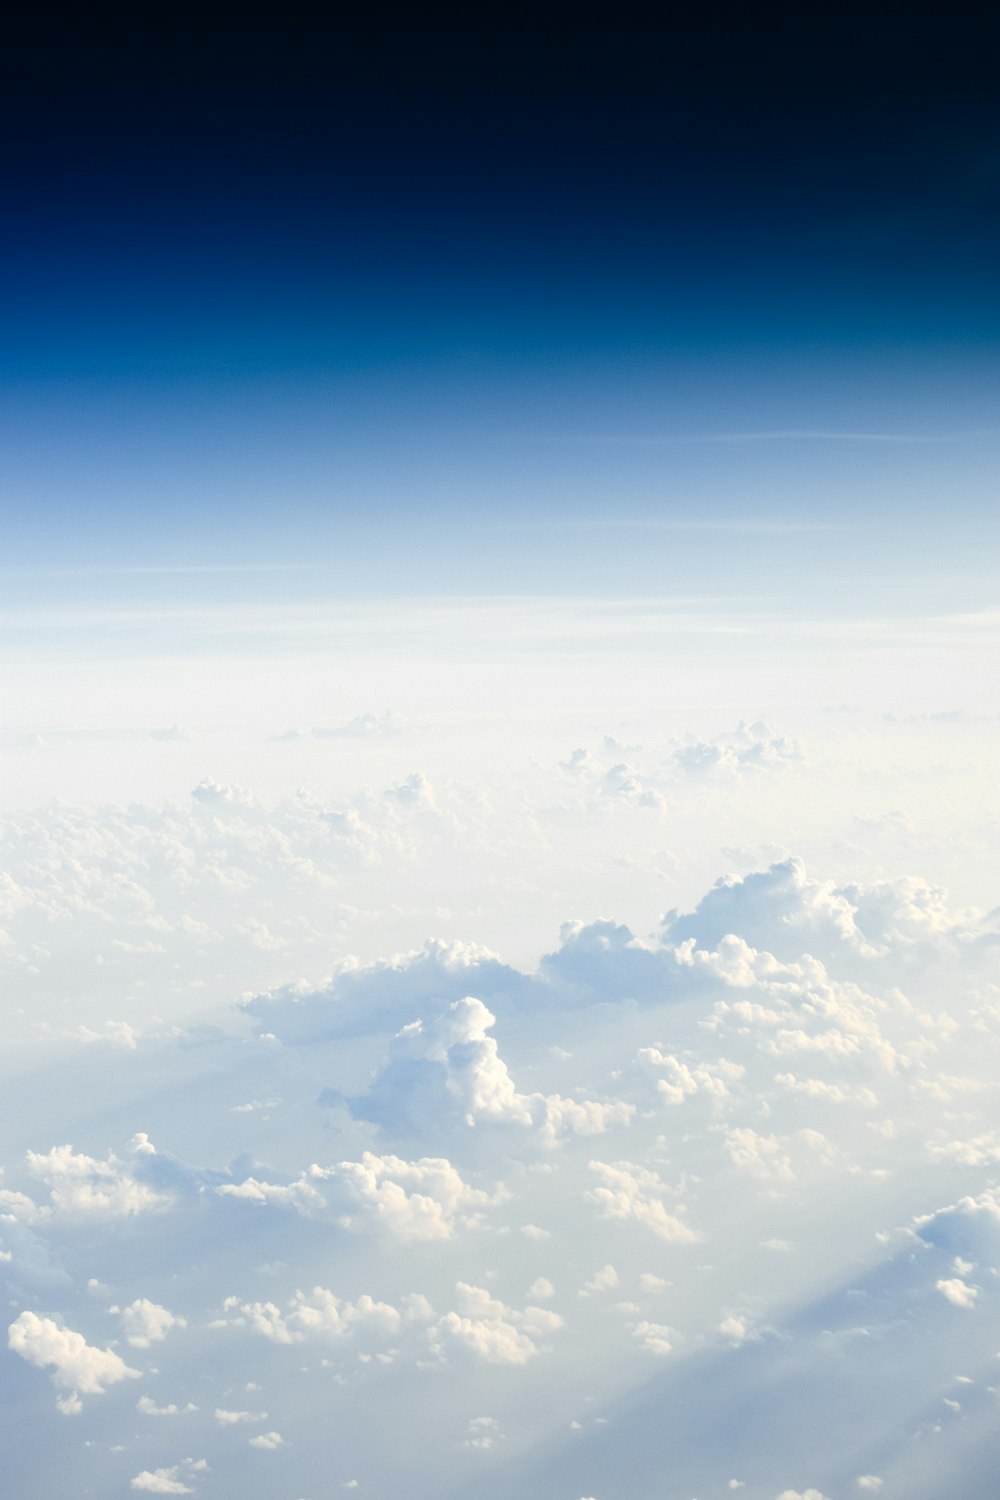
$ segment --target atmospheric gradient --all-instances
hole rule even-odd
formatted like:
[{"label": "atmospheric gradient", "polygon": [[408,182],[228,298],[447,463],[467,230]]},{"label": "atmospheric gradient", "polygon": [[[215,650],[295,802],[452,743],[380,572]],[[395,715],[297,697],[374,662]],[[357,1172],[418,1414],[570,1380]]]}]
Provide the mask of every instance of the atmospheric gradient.
[{"label": "atmospheric gradient", "polygon": [[996,494],[1000,114],[985,23],[915,8],[809,15],[556,7],[453,12],[387,6],[373,12],[59,9],[11,29],[5,62],[0,374],[2,471],[0,1007],[0,1425],[8,1500],[190,1494],[198,1500],[868,1500],[993,1500],[1000,1396],[1000,514]]}]

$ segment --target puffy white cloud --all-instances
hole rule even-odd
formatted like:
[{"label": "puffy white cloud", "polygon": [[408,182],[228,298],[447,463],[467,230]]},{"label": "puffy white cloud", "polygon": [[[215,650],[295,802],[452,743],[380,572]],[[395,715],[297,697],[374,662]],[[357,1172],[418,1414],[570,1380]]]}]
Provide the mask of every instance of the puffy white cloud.
[{"label": "puffy white cloud", "polygon": [[754,949],[765,950],[783,960],[793,960],[805,952],[820,957],[847,952],[874,958],[877,952],[857,924],[855,904],[831,883],[811,882],[801,861],[790,859],[744,877],[728,876],[720,879],[689,915],[669,914],[664,925],[671,942],[681,943],[693,936],[699,949],[715,949],[731,933],[739,936]]},{"label": "puffy white cloud", "polygon": [[879,1102],[877,1096],[871,1088],[845,1086],[814,1078],[801,1079],[791,1073],[775,1074],[775,1082],[793,1093],[812,1099],[819,1099],[838,1104],[859,1104],[865,1108],[875,1108]]},{"label": "puffy white cloud", "polygon": [[168,1495],[189,1494],[194,1492],[191,1486],[186,1485],[178,1476],[180,1471],[178,1465],[168,1468],[159,1468],[153,1471],[144,1470],[130,1480],[130,1487],[134,1490]]},{"label": "puffy white cloud", "polygon": [[783,1142],[776,1137],[758,1132],[749,1127],[735,1127],[725,1132],[726,1148],[733,1163],[739,1169],[757,1177],[790,1181],[794,1175],[789,1158],[783,1147]]},{"label": "puffy white cloud", "polygon": [[310,1180],[330,1184],[343,1208],[337,1222],[351,1231],[380,1230],[401,1241],[428,1241],[450,1239],[458,1227],[473,1227],[481,1221],[483,1210],[502,1200],[503,1195],[471,1187],[446,1158],[425,1158],[409,1161],[399,1157],[365,1152],[359,1162],[345,1161],[332,1168],[311,1167]]},{"label": "puffy white cloud", "polygon": [[647,1351],[659,1356],[664,1356],[672,1353],[672,1330],[665,1324],[644,1320],[631,1326],[633,1335]]},{"label": "puffy white cloud", "polygon": [[48,1203],[27,1210],[26,1217],[30,1219],[44,1213],[79,1219],[126,1218],[164,1208],[170,1203],[170,1195],[157,1190],[140,1176],[143,1151],[138,1151],[134,1162],[122,1162],[112,1154],[104,1160],[73,1151],[72,1145],[61,1145],[43,1153],[27,1152],[27,1169],[30,1175],[49,1188]]},{"label": "puffy white cloud", "polygon": [[364,965],[348,959],[329,983],[316,990],[305,984],[287,985],[244,1001],[242,1009],[264,1028],[289,1043],[313,1042],[341,1036],[395,1031],[426,1010],[439,1011],[442,1005],[474,993],[507,1001],[528,996],[533,988],[530,980],[502,962],[494,952],[480,945],[429,939],[418,951]]},{"label": "puffy white cloud", "polygon": [[[1000,1216],[986,1190],[998,1152],[989,1115],[991,1045],[1000,1011],[976,927],[917,886],[875,888],[810,878],[795,862],[729,880],[653,937],[613,921],[571,923],[536,972],[521,972],[485,949],[441,941],[379,963],[344,962],[335,943],[340,917],[319,844],[290,834],[297,817],[320,824],[330,847],[427,825],[462,835],[437,775],[438,810],[379,793],[355,817],[302,808],[279,820],[236,794],[196,800],[203,841],[160,851],[200,922],[208,861],[261,961],[248,983],[217,934],[183,932],[206,956],[199,973],[211,1003],[250,994],[245,1006],[216,1012],[210,1029],[137,1020],[143,1045],[120,1050],[68,1047],[65,1028],[44,1045],[71,1051],[81,1087],[106,1104],[107,1119],[150,1100],[157,1141],[184,1146],[210,1166],[191,1168],[140,1136],[116,1155],[55,1098],[43,1141],[82,1140],[23,1158],[23,1146],[39,1146],[31,1114],[0,1189],[0,1255],[19,1299],[30,1276],[61,1276],[58,1305],[75,1327],[114,1300],[145,1293],[125,1308],[121,1349],[154,1348],[163,1379],[136,1403],[148,1443],[194,1405],[169,1400],[179,1390],[202,1392],[215,1465],[295,1460],[301,1490],[315,1494],[312,1402],[346,1391],[359,1414],[391,1384],[402,1425],[428,1432],[417,1483],[450,1490],[514,1452],[514,1410],[536,1411],[539,1463],[550,1460],[552,1436],[647,1378],[675,1349],[700,1353],[670,1366],[684,1400],[697,1398],[692,1366],[742,1398],[748,1362],[726,1348],[774,1325],[779,1335],[754,1345],[782,1391],[789,1365],[808,1367],[829,1392],[829,1433],[839,1433],[837,1362],[825,1360],[810,1321],[821,1317],[828,1342],[868,1337],[868,1369],[916,1372],[899,1398],[915,1415],[938,1373],[918,1352],[947,1286],[963,1288],[950,1335],[978,1359],[990,1268],[1000,1263]],[[621,832],[654,821],[623,782],[612,795],[603,761],[584,792],[589,816]],[[301,963],[287,907],[311,882],[331,907],[328,947]],[[811,1305],[818,1271],[825,1286],[879,1247],[879,1300]],[[184,1464],[142,1470],[161,1493],[189,1493],[198,1470]],[[731,1456],[738,1474],[770,1454],[768,1435],[740,1436]],[[615,910],[589,891],[585,861],[563,910]],[[949,953],[953,962],[937,993],[915,955]],[[168,1012],[171,977],[148,970],[149,1006]],[[814,1409],[801,1413],[815,1440],[816,1476],[831,1473]],[[178,1335],[206,1305],[221,1312],[211,1330]],[[895,1230],[871,1174],[892,1175]],[[358,1433],[344,1431],[343,1470],[358,1473]],[[706,1481],[685,1451],[684,1489],[701,1492]],[[844,1246],[818,1234],[831,1213],[843,1224]],[[136,927],[160,916],[133,890]],[[172,962],[180,934],[149,928]],[[288,1453],[265,1458],[278,1416]],[[647,881],[645,923],[653,921],[662,888]],[[99,1303],[82,1289],[94,1270],[107,1285]],[[896,1286],[907,1287],[909,1315],[894,1318]],[[537,828],[544,841],[566,810],[561,804]],[[418,938],[399,909],[401,948]],[[60,1386],[69,1410],[80,1405],[76,1387]]]},{"label": "puffy white cloud", "polygon": [[205,1472],[208,1468],[207,1461],[186,1459],[180,1463],[169,1467],[160,1467],[153,1470],[144,1470],[130,1480],[130,1486],[133,1490],[158,1494],[173,1495],[194,1493],[193,1487],[185,1483],[181,1477],[182,1472],[186,1478],[193,1474]]},{"label": "puffy white cloud", "polygon": [[128,1022],[109,1020],[98,1031],[84,1025],[77,1027],[75,1034],[81,1040],[87,1042],[104,1042],[116,1049],[128,1051],[136,1050],[138,1043],[138,1033]]},{"label": "puffy white cloud", "polygon": [[214,1191],[220,1196],[227,1197],[262,1206],[267,1205],[293,1208],[304,1214],[318,1210],[324,1206],[325,1200],[313,1183],[302,1177],[286,1184],[269,1183],[250,1176],[237,1183],[224,1183],[217,1186]]},{"label": "puffy white cloud", "polygon": [[974,1310],[979,1293],[977,1288],[956,1277],[939,1279],[935,1282],[935,1287],[945,1299],[955,1306],[967,1310]]},{"label": "puffy white cloud", "polygon": [[249,1446],[262,1451],[275,1451],[285,1445],[283,1437],[277,1431],[269,1431],[250,1438],[247,1442]]},{"label": "puffy white cloud", "polygon": [[743,877],[724,876],[687,916],[672,911],[663,923],[667,941],[677,946],[694,937],[698,949],[712,950],[734,933],[753,948],[771,953],[784,962],[793,962],[808,953],[842,976],[882,971],[890,958],[910,976],[914,965],[971,956],[982,946],[986,952],[995,941],[993,919],[950,909],[945,891],[912,877],[866,885],[811,880],[801,860],[789,859]]},{"label": "puffy white cloud", "polygon": [[678,1217],[668,1212],[663,1201],[667,1188],[657,1173],[638,1164],[626,1161],[611,1163],[591,1161],[589,1167],[599,1177],[601,1185],[585,1192],[587,1200],[597,1205],[604,1219],[637,1222],[662,1240],[673,1243],[695,1243],[700,1236]]},{"label": "puffy white cloud", "polygon": [[619,1274],[612,1264],[606,1264],[587,1281],[579,1291],[578,1296],[583,1297],[589,1297],[614,1288],[618,1286],[620,1282]]},{"label": "puffy white cloud", "polygon": [[657,1047],[646,1047],[639,1050],[637,1060],[640,1064],[662,1071],[665,1076],[657,1078],[656,1090],[666,1103],[678,1105],[700,1093],[709,1097],[717,1104],[728,1098],[730,1093],[729,1082],[741,1077],[745,1070],[742,1066],[728,1063],[724,1060],[714,1063],[696,1062],[692,1065],[673,1055],[664,1053]]},{"label": "puffy white cloud", "polygon": [[801,742],[778,733],[765,723],[758,721],[748,724],[742,721],[732,734],[709,739],[690,739],[677,747],[672,758],[676,770],[693,777],[737,777],[745,773],[783,770],[802,761],[806,756]]},{"label": "puffy white cloud", "polygon": [[197,1406],[189,1402],[183,1408],[175,1403],[164,1405],[158,1405],[150,1396],[142,1395],[136,1403],[138,1411],[144,1415],[159,1417],[171,1417],[196,1411]]},{"label": "puffy white cloud", "polygon": [[430,1021],[416,1020],[405,1026],[393,1040],[389,1059],[364,1097],[348,1101],[353,1114],[391,1130],[435,1129],[460,1123],[469,1128],[489,1124],[538,1130],[541,1140],[551,1145],[566,1135],[599,1135],[616,1125],[629,1125],[635,1113],[635,1106],[622,1100],[604,1101],[519,1092],[501,1056],[495,1038],[490,1035],[497,1019],[477,997],[465,996]]},{"label": "puffy white cloud", "polygon": [[494,1447],[496,1443],[501,1436],[500,1425],[497,1420],[489,1417],[479,1417],[470,1419],[467,1428],[467,1435],[464,1446],[472,1450],[486,1451]]},{"label": "puffy white cloud", "polygon": [[481,1287],[459,1281],[457,1285],[458,1308],[445,1314],[435,1326],[432,1333],[433,1347],[439,1355],[449,1345],[462,1345],[488,1364],[522,1366],[545,1350],[547,1337],[563,1327],[563,1319],[551,1310],[530,1306],[520,1311],[507,1306]]},{"label": "puffy white cloud", "polygon": [[[421,1297],[405,1299],[402,1310],[364,1294],[354,1301],[342,1299],[326,1288],[316,1285],[308,1295],[298,1290],[283,1309],[273,1302],[245,1302],[236,1297],[228,1297],[223,1304],[225,1316],[221,1321],[228,1326],[247,1327],[276,1344],[288,1345],[315,1339],[340,1341],[360,1333],[377,1341],[385,1341],[398,1334],[404,1322],[422,1322],[434,1315],[430,1305]],[[216,1410],[216,1419],[224,1424],[264,1419],[242,1411]]]},{"label": "puffy white cloud", "polygon": [[531,1125],[532,1117],[529,1102],[519,1094],[499,1053],[496,1040],[487,1034],[495,1024],[495,1017],[479,999],[467,996],[455,1002],[433,1022],[416,1021],[404,1028],[397,1040],[405,1045],[409,1054],[441,1063],[446,1069],[445,1086],[468,1125],[483,1120]]},{"label": "puffy white cloud", "polygon": [[80,1410],[79,1395],[103,1395],[107,1388],[129,1378],[138,1378],[140,1372],[129,1367],[115,1351],[89,1345],[81,1334],[26,1309],[10,1325],[8,1331],[8,1347],[22,1358],[41,1369],[51,1369],[52,1383],[70,1392],[69,1397],[60,1401],[60,1408],[67,1413]]},{"label": "puffy white cloud", "polygon": [[186,1319],[176,1316],[167,1309],[144,1297],[134,1301],[121,1311],[121,1321],[127,1342],[134,1348],[148,1348],[152,1343],[162,1341],[172,1328],[186,1326]]},{"label": "puffy white cloud", "polygon": [[554,999],[597,1001],[627,1001],[662,1002],[669,993],[672,954],[660,946],[637,938],[627,926],[606,919],[589,923],[569,922],[561,927],[559,948],[543,958],[539,971],[540,978],[552,989]]},{"label": "puffy white cloud", "polygon": [[542,1113],[540,1128],[543,1139],[553,1143],[566,1135],[594,1136],[602,1134],[616,1126],[629,1126],[636,1113],[636,1106],[623,1100],[573,1100],[557,1095],[550,1095],[540,1098]]}]

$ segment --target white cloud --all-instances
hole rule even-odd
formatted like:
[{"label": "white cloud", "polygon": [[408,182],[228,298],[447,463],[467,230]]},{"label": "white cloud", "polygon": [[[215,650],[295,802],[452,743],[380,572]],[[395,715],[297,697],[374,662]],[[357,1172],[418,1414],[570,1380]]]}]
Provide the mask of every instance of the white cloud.
[{"label": "white cloud", "polygon": [[343,1227],[353,1231],[380,1230],[403,1242],[451,1239],[457,1228],[479,1224],[483,1210],[502,1200],[502,1196],[469,1186],[446,1158],[423,1158],[411,1162],[399,1157],[365,1152],[359,1162],[345,1161],[332,1168],[312,1167],[309,1174],[311,1182],[329,1184],[344,1209],[338,1220]]},{"label": "white cloud", "polygon": [[666,1186],[656,1173],[640,1165],[626,1161],[614,1163],[591,1161],[588,1166],[600,1177],[601,1185],[586,1192],[584,1197],[598,1206],[604,1218],[638,1223],[663,1240],[674,1243],[695,1243],[699,1235],[678,1217],[668,1212],[663,1202]]},{"label": "white cloud", "polygon": [[[840,1367],[824,1351],[866,1338],[865,1370],[917,1424],[937,1395],[919,1357],[900,1357],[900,1327],[916,1352],[940,1319],[938,1295],[981,1318],[954,1319],[955,1359],[975,1360],[999,1239],[988,1187],[997,1156],[989,1063],[1000,1014],[982,924],[951,911],[931,883],[847,883],[851,846],[828,843],[804,783],[797,822],[820,876],[783,857],[769,799],[779,779],[722,751],[706,776],[659,748],[609,748],[554,787],[542,769],[516,817],[531,820],[539,861],[525,859],[524,822],[494,846],[542,914],[515,935],[516,968],[495,954],[488,836],[508,793],[486,783],[459,809],[450,779],[433,768],[436,807],[407,782],[406,746],[366,797],[335,803],[312,794],[281,807],[217,784],[189,808],[81,818],[53,848],[89,870],[88,845],[135,886],[66,869],[65,883],[19,878],[17,964],[45,966],[41,942],[64,942],[128,968],[129,1008],[89,970],[80,978],[81,1006],[39,1038],[39,1056],[71,1054],[80,1084],[27,1109],[0,1188],[0,1241],[14,1291],[90,1330],[111,1304],[144,1292],[93,1336],[121,1344],[88,1352],[116,1361],[147,1348],[164,1370],[123,1421],[140,1416],[144,1442],[184,1429],[178,1389],[200,1394],[216,1468],[248,1462],[314,1464],[309,1402],[346,1394],[354,1410],[329,1485],[358,1472],[368,1415],[391,1398],[404,1436],[420,1428],[420,1492],[459,1492],[488,1466],[498,1494],[515,1448],[538,1500],[554,1500],[536,1479],[574,1419],[584,1434],[668,1360],[683,1410],[695,1366],[719,1369],[739,1400],[749,1363],[727,1349],[754,1338],[754,1365],[780,1394],[789,1369],[823,1367],[825,1406],[800,1415],[820,1477],[844,1446]],[[698,899],[719,864],[699,821],[740,817],[739,784],[750,780],[760,804],[756,844],[732,860],[771,866],[728,879]],[[114,1153],[95,1131],[94,1098],[111,1120],[154,1098],[158,1152],[143,1135]],[[150,1448],[138,1488],[189,1494],[199,1471]],[[769,1433],[738,1433],[731,1458],[736,1473],[782,1473]],[[102,1038],[106,1015],[128,1015],[141,1047],[81,1047],[69,1039],[78,1023]],[[906,1454],[881,1446],[877,1402],[866,1402],[857,1443],[905,1473]],[[693,1492],[703,1423],[669,1430]],[[969,1197],[930,1214],[928,1159],[942,1182],[960,1178]],[[554,946],[542,923],[555,904],[585,913]],[[521,1448],[513,1413],[532,1412],[531,1451]],[[88,1392],[61,1383],[64,1410],[78,1410]],[[480,943],[422,939],[422,933],[469,931]],[[845,1305],[815,1295],[848,1275]],[[383,902],[390,859],[400,866],[391,910]],[[893,1219],[872,1186],[892,1176]],[[667,809],[642,804],[643,789],[664,787]],[[819,1232],[832,1214],[844,1232],[835,1244]],[[654,927],[669,900],[688,912]],[[867,1264],[886,1314],[876,1324]],[[856,866],[898,868],[898,852]],[[281,1417],[286,1457],[268,1428]],[[183,1143],[199,1167],[169,1155]],[[273,1407],[277,1388],[296,1421]],[[84,1290],[92,1270],[107,1290]]]},{"label": "white cloud", "polygon": [[144,1395],[137,1400],[137,1410],[144,1415],[159,1417],[171,1417],[196,1411],[198,1409],[195,1404],[189,1402],[183,1408],[174,1403],[166,1405],[158,1405],[151,1397]]},{"label": "white cloud", "polygon": [[646,1350],[661,1357],[670,1354],[673,1348],[672,1331],[668,1326],[655,1322],[644,1320],[632,1326],[632,1334]]},{"label": "white cloud", "polygon": [[134,1301],[121,1311],[121,1322],[128,1344],[135,1348],[148,1348],[152,1343],[162,1341],[172,1328],[186,1326],[186,1319],[175,1315],[165,1308],[145,1298]]},{"label": "white cloud", "polygon": [[436,1324],[432,1334],[433,1346],[440,1355],[450,1343],[464,1346],[487,1364],[522,1366],[544,1351],[548,1337],[563,1327],[563,1318],[549,1310],[531,1306],[519,1311],[506,1305],[483,1288],[460,1282],[457,1284],[458,1308],[445,1314]]},{"label": "white cloud", "polygon": [[27,1152],[27,1170],[31,1176],[49,1188],[49,1199],[41,1211],[70,1218],[93,1219],[127,1218],[166,1207],[170,1201],[169,1195],[159,1192],[138,1177],[137,1169],[142,1153],[138,1154],[136,1163],[122,1162],[112,1154],[104,1160],[75,1152],[71,1145],[61,1145],[43,1153]]},{"label": "white cloud", "polygon": [[935,1286],[944,1298],[957,1307],[967,1310],[974,1310],[979,1293],[978,1289],[959,1278],[947,1278],[936,1281]]},{"label": "white cloud", "polygon": [[207,1470],[208,1466],[204,1460],[185,1459],[179,1464],[168,1467],[161,1467],[154,1470],[144,1470],[130,1480],[130,1486],[133,1490],[166,1495],[190,1494],[194,1492],[193,1487],[184,1483],[181,1473],[187,1476]]},{"label": "white cloud", "polygon": [[60,1402],[61,1409],[68,1413],[80,1410],[79,1395],[103,1395],[107,1388],[129,1378],[138,1378],[140,1372],[130,1368],[120,1356],[112,1350],[89,1345],[81,1334],[27,1309],[8,1328],[8,1347],[29,1363],[43,1369],[51,1368],[53,1384],[70,1392],[69,1397]]},{"label": "white cloud", "polygon": [[619,1275],[613,1265],[607,1264],[599,1270],[583,1285],[578,1294],[582,1299],[617,1287],[620,1283]]},{"label": "white cloud", "polygon": [[500,1424],[496,1419],[488,1417],[471,1418],[467,1427],[467,1436],[464,1443],[465,1448],[481,1451],[487,1451],[495,1447],[498,1440],[502,1435],[500,1431]]},{"label": "white cloud", "polygon": [[733,1163],[738,1169],[757,1177],[782,1181],[791,1180],[794,1175],[788,1155],[783,1149],[783,1142],[774,1136],[758,1132],[749,1127],[734,1127],[725,1133],[726,1148]]},{"label": "white cloud", "polygon": [[[228,1297],[223,1304],[224,1322],[230,1326],[246,1326],[276,1344],[300,1343],[310,1339],[342,1340],[360,1333],[377,1341],[389,1339],[398,1333],[403,1323],[425,1321],[434,1314],[428,1302],[418,1295],[402,1299],[402,1310],[364,1294],[354,1301],[342,1299],[326,1288],[316,1285],[309,1294],[297,1291],[283,1309],[273,1302],[245,1302],[236,1297]],[[216,1411],[216,1419],[223,1423],[258,1419],[248,1412]]]},{"label": "white cloud", "polygon": [[500,1055],[496,1039],[490,1035],[497,1017],[477,998],[467,994],[431,1019],[410,1021],[393,1039],[387,1063],[375,1079],[366,1096],[349,1101],[352,1112],[391,1131],[410,1131],[461,1122],[468,1128],[490,1124],[538,1130],[546,1143],[553,1144],[566,1135],[598,1135],[616,1125],[629,1125],[635,1113],[635,1105],[618,1100],[569,1099],[557,1094],[521,1094]]},{"label": "white cloud", "polygon": [[269,1431],[252,1437],[248,1441],[249,1446],[262,1451],[275,1451],[285,1445],[283,1437],[277,1431]]}]

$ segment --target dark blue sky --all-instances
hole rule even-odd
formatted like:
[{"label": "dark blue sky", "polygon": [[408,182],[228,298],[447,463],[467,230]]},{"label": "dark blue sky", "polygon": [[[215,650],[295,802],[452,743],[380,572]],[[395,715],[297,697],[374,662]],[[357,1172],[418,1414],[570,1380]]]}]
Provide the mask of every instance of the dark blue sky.
[{"label": "dark blue sky", "polygon": [[[987,35],[963,16],[906,12],[772,19],[716,11],[691,22],[623,8],[602,15],[546,6],[543,16],[378,10],[365,22],[250,10],[222,23],[179,9],[55,16],[9,48],[4,109],[7,142],[1,360],[11,552],[22,564],[144,564],[339,555],[353,536],[352,570],[378,557],[369,586],[403,587],[418,536],[440,547],[485,519],[788,519],[940,513],[944,499],[974,527],[989,510],[995,400],[998,115]],[[732,434],[804,432],[839,436],[731,441]],[[517,567],[482,583],[512,587]],[[393,536],[411,538],[386,568]],[[409,583],[443,583],[418,568]]]}]

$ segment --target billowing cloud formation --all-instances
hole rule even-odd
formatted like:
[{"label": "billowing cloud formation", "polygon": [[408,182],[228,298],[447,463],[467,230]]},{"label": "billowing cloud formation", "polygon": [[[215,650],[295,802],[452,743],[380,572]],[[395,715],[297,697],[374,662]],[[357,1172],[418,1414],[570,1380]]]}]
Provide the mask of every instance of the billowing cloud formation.
[{"label": "billowing cloud formation", "polygon": [[127,1342],[134,1348],[148,1348],[152,1343],[162,1341],[173,1327],[184,1327],[186,1320],[145,1298],[136,1300],[122,1310],[121,1319]]},{"label": "billowing cloud formation", "polygon": [[457,1285],[458,1307],[444,1316],[435,1328],[438,1349],[451,1343],[463,1346],[488,1364],[499,1365],[523,1365],[543,1351],[548,1338],[563,1326],[563,1318],[551,1310],[528,1305],[522,1312],[507,1306],[483,1288],[461,1282]]},{"label": "billowing cloud formation", "polygon": [[27,1162],[29,1174],[49,1188],[49,1200],[39,1212],[81,1217],[124,1218],[154,1210],[165,1205],[167,1198],[138,1179],[132,1165],[123,1163],[112,1155],[107,1160],[99,1160],[73,1150],[72,1145],[56,1146],[46,1153],[28,1152]]},{"label": "billowing cloud formation", "polygon": [[437,940],[427,942],[418,952],[368,966],[348,965],[324,988],[314,991],[303,985],[286,987],[245,1002],[245,1011],[286,1042],[306,1042],[381,1031],[393,1032],[427,1008],[439,1009],[443,1002],[461,999],[472,992],[509,1001],[525,1000],[532,995],[532,983],[488,950],[474,945]]},{"label": "billowing cloud formation", "polygon": [[162,1495],[191,1494],[195,1492],[193,1487],[184,1482],[184,1479],[194,1474],[201,1473],[208,1469],[207,1461],[186,1459],[179,1464],[148,1470],[144,1470],[131,1479],[130,1486],[132,1490]]},{"label": "billowing cloud formation", "polygon": [[68,1414],[81,1410],[80,1395],[103,1395],[107,1388],[129,1378],[138,1378],[140,1372],[130,1368],[115,1351],[89,1345],[81,1334],[32,1311],[24,1311],[10,1325],[8,1331],[8,1347],[23,1359],[42,1369],[50,1369],[52,1382],[70,1394],[59,1399],[60,1409]]},{"label": "billowing cloud formation", "polygon": [[552,1144],[561,1134],[598,1135],[614,1124],[628,1125],[635,1107],[620,1101],[573,1100],[556,1095],[524,1095],[518,1091],[491,1035],[496,1018],[479,999],[467,995],[429,1022],[417,1020],[404,1027],[394,1039],[390,1057],[364,1098],[347,1101],[355,1116],[395,1130],[408,1131],[459,1120],[469,1127],[484,1124],[512,1125],[537,1130]]},{"label": "billowing cloud formation", "polygon": [[365,1152],[360,1161],[345,1161],[326,1168],[313,1163],[304,1174],[287,1185],[273,1184],[249,1177],[237,1184],[223,1184],[215,1189],[219,1195],[253,1204],[292,1207],[305,1214],[332,1213],[341,1227],[352,1232],[381,1232],[402,1242],[450,1239],[459,1225],[470,1227],[480,1222],[483,1209],[503,1199],[502,1195],[469,1186],[446,1158],[421,1158],[415,1161]]},{"label": "billowing cloud formation", "polygon": [[[566,924],[559,944],[519,967],[479,946],[435,939],[391,960],[334,963],[332,979],[298,978],[288,950],[267,945],[286,920],[260,911],[248,940],[261,955],[263,980],[248,997],[220,971],[211,1026],[144,1020],[133,1048],[95,1047],[67,1027],[52,1038],[47,1101],[28,1095],[0,1190],[0,1263],[12,1300],[11,1349],[52,1374],[67,1412],[143,1370],[144,1394],[129,1404],[121,1447],[101,1447],[109,1489],[181,1495],[201,1488],[198,1465],[156,1444],[198,1426],[220,1496],[237,1500],[250,1464],[295,1495],[354,1483],[389,1493],[399,1473],[395,1456],[371,1441],[367,1413],[389,1401],[421,1493],[611,1494],[626,1453],[639,1500],[662,1489],[662,1456],[643,1437],[653,1403],[680,1490],[720,1493],[735,1472],[771,1496],[804,1479],[835,1495],[850,1412],[834,1350],[851,1349],[853,1379],[893,1390],[914,1431],[931,1405],[959,1421],[986,1390],[1000,1235],[995,1176],[1000,1149],[990,1111],[999,1012],[991,921],[953,910],[935,888],[912,879],[846,884],[783,858],[752,874],[726,877],[647,934],[608,917]],[[879,1447],[874,1398],[849,1471],[926,1500],[907,1467],[909,1435]],[[254,836],[272,850],[265,812],[247,795],[207,787],[195,813],[239,830],[229,881]],[[384,817],[447,821],[446,802],[401,779]],[[661,816],[621,788],[595,797],[593,816]],[[700,798],[732,772],[686,773]],[[738,1432],[712,1425],[737,1403],[749,1416]],[[764,1391],[776,1393],[768,1420],[753,1404]],[[337,1456],[319,1436],[336,1417]],[[284,982],[267,981],[283,952]]]},{"label": "billowing cloud formation", "polygon": [[594,1161],[589,1165],[598,1178],[600,1185],[588,1191],[585,1197],[597,1205],[604,1218],[622,1221],[632,1221],[643,1226],[665,1242],[692,1243],[698,1239],[697,1233],[676,1216],[668,1212],[663,1200],[668,1188],[655,1172],[631,1162],[610,1163]]}]

